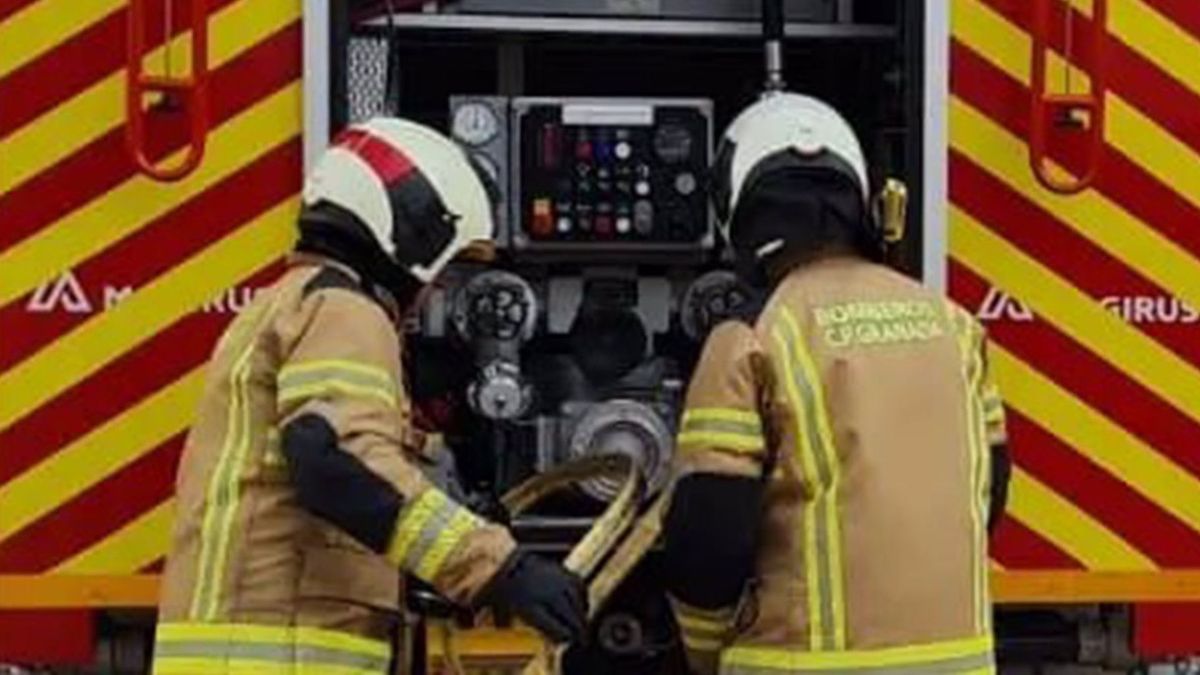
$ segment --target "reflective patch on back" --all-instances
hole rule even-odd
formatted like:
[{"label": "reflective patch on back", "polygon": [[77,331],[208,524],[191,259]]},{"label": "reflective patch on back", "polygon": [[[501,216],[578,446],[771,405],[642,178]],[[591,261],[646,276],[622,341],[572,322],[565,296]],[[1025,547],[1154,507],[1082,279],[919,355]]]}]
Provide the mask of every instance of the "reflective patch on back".
[{"label": "reflective patch on back", "polygon": [[934,303],[923,300],[907,301],[859,301],[816,307],[813,311],[817,332],[828,346],[835,349],[880,345],[890,345],[929,341],[946,335],[941,315]]}]

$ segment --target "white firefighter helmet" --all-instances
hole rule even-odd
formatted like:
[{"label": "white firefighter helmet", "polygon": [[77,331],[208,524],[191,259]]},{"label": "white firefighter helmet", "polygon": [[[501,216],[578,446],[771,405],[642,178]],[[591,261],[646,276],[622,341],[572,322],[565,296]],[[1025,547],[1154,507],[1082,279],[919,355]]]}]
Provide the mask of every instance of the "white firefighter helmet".
[{"label": "white firefighter helmet", "polygon": [[377,118],[346,128],[319,160],[309,177],[302,197],[306,207],[329,202],[353,214],[368,230],[388,257],[420,282],[429,283],[454,256],[473,245],[492,242],[494,230],[492,202],[483,176],[454,141],[421,124],[397,118]]},{"label": "white firefighter helmet", "polygon": [[867,167],[860,144],[851,126],[836,110],[818,99],[798,94],[782,92],[769,95],[742,112],[727,129],[721,141],[713,170],[713,198],[723,235],[729,243],[734,241],[730,228],[739,203],[752,183],[773,170],[799,167],[832,171],[849,179],[861,195],[863,212],[867,214],[870,200]]}]

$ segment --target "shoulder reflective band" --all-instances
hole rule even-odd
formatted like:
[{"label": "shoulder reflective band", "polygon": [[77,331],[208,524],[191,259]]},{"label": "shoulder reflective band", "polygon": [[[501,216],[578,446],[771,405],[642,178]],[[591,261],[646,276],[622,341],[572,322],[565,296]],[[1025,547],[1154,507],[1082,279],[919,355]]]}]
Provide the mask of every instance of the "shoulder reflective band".
[{"label": "shoulder reflective band", "polygon": [[281,407],[295,401],[329,396],[339,394],[354,397],[373,398],[393,408],[398,404],[397,385],[386,370],[377,367],[345,360],[321,360],[289,365],[281,369],[277,377],[278,403]]},{"label": "shoulder reflective band", "polygon": [[432,583],[440,573],[446,561],[466,535],[482,525],[482,521],[468,510],[457,504],[437,489],[429,488],[401,512],[388,552],[388,559],[426,581]]},{"label": "shoulder reflective band", "polygon": [[926,675],[933,673],[957,673],[968,675],[995,673],[993,642],[989,636],[953,641],[897,647],[879,650],[865,651],[808,652],[764,647],[732,647],[722,654],[722,675],[801,675],[811,673],[836,673],[850,675]]},{"label": "shoulder reflective band", "polygon": [[765,445],[761,419],[756,412],[727,408],[692,408],[684,413],[677,442],[682,447],[689,448],[732,451],[740,453],[759,454],[763,452]]},{"label": "shoulder reflective band", "polygon": [[290,675],[307,672],[335,672],[341,675],[382,675],[387,672],[391,656],[388,644],[338,632],[298,626],[267,626],[243,624],[165,623],[158,626],[154,654],[153,672],[157,675],[177,675],[201,673],[251,672],[257,675]]}]

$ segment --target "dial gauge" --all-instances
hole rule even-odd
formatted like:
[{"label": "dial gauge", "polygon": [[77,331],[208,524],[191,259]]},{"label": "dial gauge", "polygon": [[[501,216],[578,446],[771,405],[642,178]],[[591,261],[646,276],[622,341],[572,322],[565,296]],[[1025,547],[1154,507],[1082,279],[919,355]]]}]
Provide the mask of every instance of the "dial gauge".
[{"label": "dial gauge", "polygon": [[486,103],[476,102],[463,104],[455,113],[453,121],[453,133],[456,138],[469,145],[476,146],[484,144],[494,139],[499,131],[499,121],[494,111]]}]

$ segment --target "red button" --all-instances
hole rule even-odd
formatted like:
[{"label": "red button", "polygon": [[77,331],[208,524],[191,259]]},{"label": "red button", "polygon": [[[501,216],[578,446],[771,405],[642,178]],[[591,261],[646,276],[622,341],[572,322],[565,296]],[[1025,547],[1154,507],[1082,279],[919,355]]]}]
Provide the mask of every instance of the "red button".
[{"label": "red button", "polygon": [[553,234],[555,225],[551,199],[536,199],[533,203],[532,221],[530,225],[530,229],[533,234],[540,236],[548,236]]},{"label": "red button", "polygon": [[576,146],[576,158],[581,161],[591,161],[593,154],[593,147],[590,141],[583,140],[578,142]]},{"label": "red button", "polygon": [[612,218],[606,215],[596,216],[595,223],[595,230],[598,235],[607,236],[611,236],[614,231],[614,223]]}]

